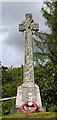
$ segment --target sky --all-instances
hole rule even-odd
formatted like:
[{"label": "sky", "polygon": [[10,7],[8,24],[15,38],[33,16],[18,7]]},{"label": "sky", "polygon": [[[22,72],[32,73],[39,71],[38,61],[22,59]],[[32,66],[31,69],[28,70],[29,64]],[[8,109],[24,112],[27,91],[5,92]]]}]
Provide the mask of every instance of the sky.
[{"label": "sky", "polygon": [[14,67],[20,67],[23,63],[24,65],[24,59],[25,43],[25,36],[21,33],[23,32],[19,32],[19,24],[21,24],[24,19],[25,21],[25,14],[28,13],[32,13],[34,21],[38,23],[39,25],[39,31],[48,32],[48,33],[50,32],[48,27],[46,26],[45,25],[45,20],[42,15],[41,10],[40,12],[42,5],[43,7],[43,3],[41,2],[3,2],[2,5],[2,27],[0,27],[0,32],[2,29],[2,65],[9,67],[12,65]]}]

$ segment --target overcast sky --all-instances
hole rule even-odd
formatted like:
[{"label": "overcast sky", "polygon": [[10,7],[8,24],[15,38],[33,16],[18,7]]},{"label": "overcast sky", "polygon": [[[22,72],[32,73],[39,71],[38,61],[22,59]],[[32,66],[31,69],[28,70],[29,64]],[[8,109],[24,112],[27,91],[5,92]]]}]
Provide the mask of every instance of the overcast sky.
[{"label": "overcast sky", "polygon": [[9,67],[12,65],[14,67],[18,67],[22,65],[23,63],[24,65],[24,50],[25,40],[25,36],[21,33],[23,32],[19,32],[19,24],[22,23],[22,22],[25,18],[25,14],[28,13],[32,13],[33,17],[33,18],[35,21],[36,22],[39,24],[39,31],[42,31],[49,32],[49,28],[44,24],[45,22],[44,18],[42,17],[42,13],[40,12],[41,8],[43,5],[43,3],[41,2],[10,2],[6,3],[8,2],[3,2],[2,7],[2,28],[1,27],[0,29],[2,29],[2,61],[2,65]]}]

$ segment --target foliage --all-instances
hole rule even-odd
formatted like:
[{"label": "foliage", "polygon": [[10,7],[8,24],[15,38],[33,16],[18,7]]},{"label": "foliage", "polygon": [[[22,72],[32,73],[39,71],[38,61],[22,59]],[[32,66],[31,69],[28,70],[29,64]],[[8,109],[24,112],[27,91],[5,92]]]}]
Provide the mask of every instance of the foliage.
[{"label": "foliage", "polygon": [[57,112],[57,106],[55,104],[53,107],[52,105],[49,109],[50,112]]},{"label": "foliage", "polygon": [[36,54],[38,58],[42,61],[46,59],[44,58],[48,59],[47,58],[52,62],[53,62],[54,66],[56,66],[57,54],[56,55],[57,51],[57,14],[56,16],[57,12],[57,1],[56,2],[52,2],[52,3],[49,2],[45,2],[43,3],[47,6],[43,7],[42,8],[42,14],[45,19],[46,19],[46,23],[45,23],[50,29],[50,34],[42,32],[40,32],[36,33],[36,37],[37,35],[39,39],[38,40],[38,41],[34,39],[35,41],[35,45],[41,50],[36,50]]},{"label": "foliage", "polygon": [[8,69],[7,67],[2,66],[2,86],[3,84],[2,89],[2,97],[5,98],[3,97],[8,97],[15,96],[16,95],[17,87],[22,84],[23,80],[23,65],[19,68],[12,68]]},{"label": "foliage", "polygon": [[[53,106],[57,106],[57,99],[56,101],[57,93],[57,80],[56,82],[57,76],[57,14],[56,16],[57,12],[57,1],[55,2],[44,2],[45,6],[46,7],[42,7],[42,14],[45,19],[46,19],[46,23],[45,23],[50,29],[50,33],[39,32],[35,34],[35,35],[40,39],[36,40],[34,38],[35,44],[37,47],[37,49],[34,54],[35,54],[36,59],[35,74],[35,82],[40,86],[42,99],[43,101],[43,105],[45,105],[47,109],[47,110],[51,110],[47,108],[49,108]],[[46,59],[48,62],[45,63]]]},{"label": "foliage", "polygon": [[[11,68],[13,67],[9,68],[2,66],[2,98],[12,97],[16,96],[17,92],[17,87],[21,85],[23,82],[23,65],[20,66],[22,67],[16,68]],[[11,99],[13,100],[3,101],[2,104],[2,113],[4,114],[8,114],[10,112],[10,108],[15,106],[15,99]]]},{"label": "foliage", "polygon": [[49,110],[50,109],[47,109],[53,105],[57,105],[57,102],[56,97],[57,93],[56,90],[57,92],[57,87],[55,85],[54,78],[54,74],[52,73],[53,69],[51,65],[50,66],[50,62],[48,63],[44,66],[40,65],[39,66],[35,66],[34,70],[35,68],[35,82],[40,88],[41,94],[43,105],[44,107],[45,105],[48,112]]},{"label": "foliage", "polygon": [[10,114],[10,108],[14,108],[15,106],[15,104],[16,100],[14,99],[10,99],[12,100],[4,101],[2,103],[2,114],[7,115],[9,112]]}]

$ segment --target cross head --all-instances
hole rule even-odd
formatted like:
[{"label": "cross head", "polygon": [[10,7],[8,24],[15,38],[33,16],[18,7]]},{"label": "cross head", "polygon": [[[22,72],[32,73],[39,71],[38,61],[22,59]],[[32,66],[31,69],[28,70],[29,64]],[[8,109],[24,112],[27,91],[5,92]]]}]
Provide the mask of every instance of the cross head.
[{"label": "cross head", "polygon": [[36,31],[40,30],[39,29],[39,24],[35,22],[32,18],[32,14],[31,13],[27,13],[26,15],[25,13],[25,20],[20,24],[19,25],[19,31],[26,32],[30,31],[30,33],[31,31],[33,35]]}]

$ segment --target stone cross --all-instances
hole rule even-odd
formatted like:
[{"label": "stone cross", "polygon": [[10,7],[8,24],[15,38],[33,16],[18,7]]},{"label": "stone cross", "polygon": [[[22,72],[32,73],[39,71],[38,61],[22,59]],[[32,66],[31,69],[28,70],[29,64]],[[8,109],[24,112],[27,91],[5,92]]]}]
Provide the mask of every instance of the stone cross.
[{"label": "stone cross", "polygon": [[33,58],[33,48],[32,39],[32,35],[36,32],[34,31],[38,31],[39,30],[39,26],[38,23],[35,22],[32,18],[32,14],[26,14],[25,16],[25,20],[20,24],[19,25],[19,31],[22,31],[25,35],[25,51],[24,64],[24,77],[23,81],[26,82],[33,82],[34,84],[34,71]]},{"label": "stone cross", "polygon": [[22,31],[25,35],[25,48],[24,63],[24,73],[23,84],[18,87],[17,90],[16,104],[16,108],[20,108],[23,103],[27,101],[34,101],[37,105],[38,107],[42,107],[41,98],[40,93],[39,86],[37,86],[34,82],[34,71],[33,56],[33,48],[32,39],[32,35],[36,32],[34,31],[38,31],[39,30],[39,26],[32,18],[32,14],[26,14],[25,16],[25,20],[20,24],[19,25],[19,31]]}]

